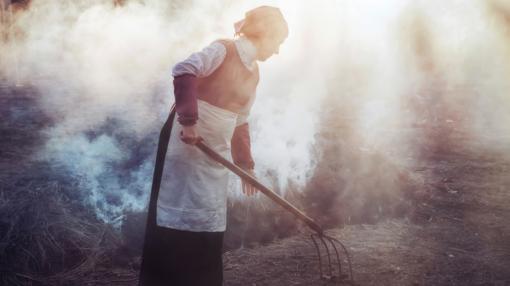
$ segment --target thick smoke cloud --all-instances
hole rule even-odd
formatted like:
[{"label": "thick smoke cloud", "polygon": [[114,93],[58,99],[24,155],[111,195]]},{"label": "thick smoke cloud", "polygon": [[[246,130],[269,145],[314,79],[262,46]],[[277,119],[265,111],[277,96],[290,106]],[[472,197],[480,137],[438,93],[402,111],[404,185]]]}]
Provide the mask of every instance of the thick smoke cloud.
[{"label": "thick smoke cloud", "polygon": [[[209,40],[203,35],[218,36],[217,27],[208,24],[217,21],[225,5],[205,1],[188,4],[183,1],[127,1],[125,5],[117,6],[111,1],[32,1],[29,6],[10,15],[12,25],[1,27],[6,35],[1,48],[1,73],[14,84],[33,84],[40,92],[39,104],[54,123],[43,132],[48,139],[46,146],[41,146],[40,158],[54,162],[55,166],[63,166],[80,182],[78,191],[94,209],[100,218],[107,221],[117,218],[126,210],[142,210],[145,206],[151,179],[154,148],[154,138],[171,105],[172,99],[170,70],[173,63]],[[207,8],[209,12],[206,23],[199,15],[204,15]]]},{"label": "thick smoke cloud", "polygon": [[[217,38],[232,36],[232,22],[243,17],[248,4],[245,9],[227,2],[196,1],[192,3],[173,1],[128,1],[119,7],[108,1],[33,1],[28,8],[15,12],[12,25],[2,27],[8,37],[2,44],[1,73],[13,83],[35,85],[41,92],[40,105],[53,121],[53,125],[44,132],[48,139],[47,144],[41,148],[40,157],[65,168],[80,181],[80,193],[102,219],[108,221],[118,218],[126,210],[142,210],[145,206],[152,175],[152,167],[155,149],[154,140],[173,100],[170,70],[173,64]],[[306,108],[306,102],[291,100],[288,94],[294,88],[290,85],[279,91],[268,86],[277,86],[271,81],[259,91],[263,107],[253,111],[253,132],[255,151],[259,170],[268,170],[279,177],[279,186],[284,189],[288,180],[297,180],[301,185],[305,182],[303,173],[311,168],[308,149],[314,137],[315,116],[291,116],[295,112],[285,108],[290,100],[298,103],[293,105],[308,115],[313,113]],[[306,83],[294,91],[292,95],[303,95],[301,88],[311,88]],[[288,130],[296,122],[292,119],[303,118],[303,122],[295,128]],[[273,134],[274,140],[267,143],[259,139]],[[285,74],[285,67],[266,74]],[[279,148],[269,154],[267,144]],[[320,100],[307,100],[314,103],[318,109]],[[273,126],[273,120],[285,124]],[[265,124],[264,133],[258,133]]]},{"label": "thick smoke cloud", "polygon": [[[414,154],[419,153],[428,135],[419,134],[412,128],[421,124],[451,125],[463,129],[475,142],[504,149],[508,141],[509,101],[507,79],[509,54],[506,16],[509,10],[503,1],[473,1],[468,5],[463,1],[332,1],[297,2],[293,1],[124,1],[124,5],[114,5],[112,1],[50,1],[34,0],[28,7],[13,14],[12,25],[2,25],[3,40],[0,44],[0,74],[14,84],[32,84],[40,91],[39,104],[54,123],[43,132],[48,139],[38,156],[65,168],[80,181],[78,191],[104,221],[112,221],[128,210],[138,211],[145,207],[151,179],[157,133],[173,100],[170,72],[172,65],[218,38],[232,37],[232,23],[241,18],[246,10],[264,4],[279,6],[287,17],[291,31],[279,54],[261,65],[261,81],[251,117],[253,151],[259,178],[283,192],[288,188],[303,190],[313,178],[330,178],[322,187],[343,189],[343,197],[362,198],[366,193],[385,192],[398,201],[401,187],[398,180],[416,164]],[[443,118],[427,109],[436,104],[448,107]],[[233,185],[232,195],[239,195],[237,180]],[[333,167],[319,164],[325,161],[334,161]]]}]

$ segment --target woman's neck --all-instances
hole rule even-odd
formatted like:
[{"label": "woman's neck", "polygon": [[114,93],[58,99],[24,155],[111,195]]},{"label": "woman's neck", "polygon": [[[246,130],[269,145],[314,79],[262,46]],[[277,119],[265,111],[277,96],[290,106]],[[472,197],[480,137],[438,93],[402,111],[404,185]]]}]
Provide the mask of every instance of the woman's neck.
[{"label": "woman's neck", "polygon": [[241,36],[234,41],[236,48],[243,63],[250,70],[254,68],[257,54],[257,50],[254,44],[247,38],[243,36]]}]

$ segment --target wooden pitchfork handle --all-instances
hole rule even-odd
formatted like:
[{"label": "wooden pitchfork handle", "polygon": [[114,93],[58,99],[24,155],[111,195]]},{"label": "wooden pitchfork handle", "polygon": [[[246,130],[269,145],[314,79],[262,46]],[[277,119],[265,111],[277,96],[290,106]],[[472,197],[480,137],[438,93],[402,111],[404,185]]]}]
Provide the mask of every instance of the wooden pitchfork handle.
[{"label": "wooden pitchfork handle", "polygon": [[289,202],[275,192],[265,186],[252,176],[241,168],[226,159],[206,145],[201,139],[200,141],[194,145],[197,147],[212,159],[225,167],[259,190],[261,192],[267,196],[276,203],[283,207],[285,209],[293,214],[302,221],[309,227],[316,232],[319,236],[323,236],[323,231],[321,227],[312,219]]}]

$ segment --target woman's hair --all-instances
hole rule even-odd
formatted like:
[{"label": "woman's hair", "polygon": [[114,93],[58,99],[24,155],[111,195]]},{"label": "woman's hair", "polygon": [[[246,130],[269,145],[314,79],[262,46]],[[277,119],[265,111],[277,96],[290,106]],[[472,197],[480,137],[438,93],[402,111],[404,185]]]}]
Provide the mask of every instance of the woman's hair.
[{"label": "woman's hair", "polygon": [[289,32],[287,23],[284,18],[279,8],[267,6],[262,6],[249,11],[245,15],[245,19],[237,23],[236,24],[236,34],[241,34],[249,38],[256,39],[262,39],[264,38],[272,40],[282,40],[286,38]]}]

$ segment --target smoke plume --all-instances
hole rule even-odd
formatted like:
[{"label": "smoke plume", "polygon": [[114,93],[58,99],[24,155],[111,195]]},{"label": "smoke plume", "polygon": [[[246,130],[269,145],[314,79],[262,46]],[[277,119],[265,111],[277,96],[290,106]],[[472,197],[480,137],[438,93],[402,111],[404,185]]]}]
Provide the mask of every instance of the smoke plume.
[{"label": "smoke plume", "polygon": [[[53,121],[44,131],[47,141],[38,156],[64,168],[80,181],[78,192],[103,221],[114,221],[126,211],[139,211],[145,207],[151,182],[157,134],[173,100],[170,70],[174,64],[218,38],[232,37],[232,24],[243,17],[245,11],[262,4],[279,6],[289,22],[290,34],[278,55],[261,64],[261,80],[250,119],[256,170],[262,180],[282,192],[312,190],[322,199],[311,198],[312,202],[324,201],[331,192],[340,194],[338,200],[354,202],[350,208],[364,208],[371,197],[385,197],[374,208],[377,213],[387,202],[399,202],[407,185],[401,178],[419,183],[419,175],[413,172],[417,156],[440,148],[429,143],[455,129],[472,139],[473,144],[481,144],[503,151],[508,144],[509,99],[507,79],[510,55],[508,25],[509,7],[502,1],[447,1],[341,1],[298,2],[294,1],[171,1],[149,0],[116,1],[96,0],[92,1],[34,0],[26,7],[4,12],[2,16],[0,51],[0,75],[14,84],[34,85],[40,92],[39,105]],[[239,185],[233,184],[232,195],[239,196]],[[440,142],[454,146],[453,139]]]}]

